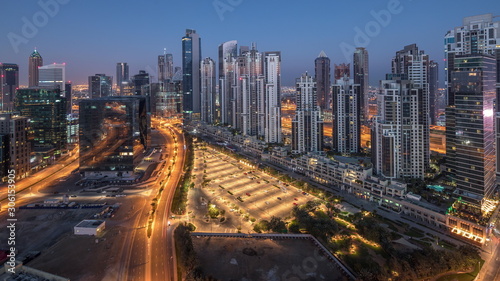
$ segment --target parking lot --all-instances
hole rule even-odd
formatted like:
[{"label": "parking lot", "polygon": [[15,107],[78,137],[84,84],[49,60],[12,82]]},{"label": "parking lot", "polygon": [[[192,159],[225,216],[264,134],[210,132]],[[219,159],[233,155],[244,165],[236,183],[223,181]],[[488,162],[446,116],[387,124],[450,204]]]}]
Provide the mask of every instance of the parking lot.
[{"label": "parking lot", "polygon": [[[222,153],[207,147],[206,151],[198,148],[195,152],[195,163],[193,173],[195,177],[195,190],[191,191],[189,205],[190,211],[194,213],[197,218],[206,214],[209,203],[225,211],[224,216],[233,221],[226,224],[226,229],[232,223],[232,228],[236,228],[240,225],[242,231],[252,230],[252,217],[257,221],[264,219],[269,221],[272,216],[284,218],[289,217],[294,205],[300,205],[315,198],[290,185],[285,184],[261,171],[255,167],[249,166]],[[240,222],[243,221],[249,220],[248,224]]]}]

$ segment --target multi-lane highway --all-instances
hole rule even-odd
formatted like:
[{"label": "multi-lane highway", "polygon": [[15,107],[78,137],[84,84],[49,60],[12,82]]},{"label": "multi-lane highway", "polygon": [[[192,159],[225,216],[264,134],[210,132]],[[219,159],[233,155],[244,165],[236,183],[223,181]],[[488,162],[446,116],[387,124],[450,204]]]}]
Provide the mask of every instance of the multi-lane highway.
[{"label": "multi-lane highway", "polygon": [[[176,265],[173,235],[174,224],[169,226],[169,214],[175,189],[183,172],[185,153],[184,139],[180,130],[168,124],[160,125],[159,120],[154,120],[155,125],[165,140],[165,149],[168,153],[155,181],[151,184],[152,188],[151,194],[147,200],[138,202],[132,229],[124,235],[124,249],[122,257],[120,272],[120,280],[176,280]],[[157,206],[152,227],[151,235],[148,239],[147,228],[151,207],[152,199],[157,196],[161,187],[163,191],[156,202]]]},{"label": "multi-lane highway", "polygon": [[[40,195],[39,192],[45,188],[50,186],[55,181],[70,175],[72,171],[76,170],[79,166],[78,155],[78,151],[79,147],[77,145],[69,154],[69,155],[63,158],[56,163],[43,170],[33,174],[26,178],[16,182],[16,207],[34,202],[40,201],[46,194]],[[7,189],[0,189],[0,203],[4,203],[7,202]],[[1,213],[5,212],[6,208],[2,208]]]}]

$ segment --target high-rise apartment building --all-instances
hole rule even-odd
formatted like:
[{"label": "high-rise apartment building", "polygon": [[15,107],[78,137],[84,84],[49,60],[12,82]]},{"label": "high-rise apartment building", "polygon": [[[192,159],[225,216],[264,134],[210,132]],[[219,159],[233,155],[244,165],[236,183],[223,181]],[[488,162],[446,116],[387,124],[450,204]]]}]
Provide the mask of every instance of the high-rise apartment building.
[{"label": "high-rise apartment building", "polygon": [[361,90],[361,85],[355,84],[354,80],[344,76],[344,78],[336,81],[332,88],[333,90],[333,129],[333,150],[340,153],[345,154],[358,153],[360,150],[360,134],[361,122],[360,118]]},{"label": "high-rise apartment building", "polygon": [[424,178],[426,166],[424,133],[423,132],[428,125],[422,122],[421,116],[424,104],[423,99],[423,88],[413,85],[413,81],[407,80],[381,80],[381,93],[377,96],[378,110],[378,114],[374,118],[374,122],[372,136],[372,161],[375,173],[386,178]]},{"label": "high-rise apartment building", "polygon": [[13,110],[13,104],[15,96],[16,91],[19,87],[19,68],[17,64],[5,63],[0,63],[0,99],[1,104],[0,109],[1,112],[8,112]]},{"label": "high-rise apartment building", "polygon": [[29,87],[34,87],[38,86],[39,80],[38,68],[43,65],[43,59],[37,50],[35,49],[29,58],[29,70],[28,68],[29,74]]},{"label": "high-rise apartment building", "polygon": [[439,83],[438,79],[439,75],[439,64],[436,62],[431,60],[429,64],[429,117],[430,117],[429,121],[431,125],[436,125],[436,122],[439,111],[438,90],[439,92]]},{"label": "high-rise apartment building", "polygon": [[192,114],[199,115],[201,111],[200,80],[201,47],[201,39],[194,29],[186,29],[186,34],[182,39],[182,58],[183,80],[183,110],[187,118],[193,118]]},{"label": "high-rise apartment building", "polygon": [[123,62],[121,63],[117,63],[116,72],[116,76],[117,90],[119,90],[120,95],[124,95],[124,87],[127,86],[123,83],[127,83],[129,80],[129,67],[127,63]]},{"label": "high-rise apartment building", "polygon": [[104,74],[96,74],[93,76],[89,76],[88,88],[89,90],[89,95],[91,99],[110,96],[112,95],[112,76],[107,76]]},{"label": "high-rise apartment building", "polygon": [[15,109],[22,116],[30,119],[30,131],[33,138],[34,151],[43,151],[54,150],[52,155],[58,155],[66,148],[67,138],[66,98],[62,96],[59,88],[43,88],[35,87],[29,88],[19,89],[16,94],[15,105]]},{"label": "high-rise apartment building", "polygon": [[317,88],[317,94],[318,104],[322,111],[330,109],[331,93],[331,82],[330,84],[331,75],[330,60],[324,51],[321,51],[319,55],[315,60],[315,77]]},{"label": "high-rise apartment building", "polygon": [[264,114],[265,102],[265,79],[263,73],[263,65],[262,52],[260,54],[253,43],[252,48],[239,56],[236,61],[237,84],[236,101],[236,121],[235,128],[241,131],[243,135],[264,137],[265,133],[265,118]]},{"label": "high-rise apartment building", "polygon": [[220,124],[235,125],[235,102],[236,78],[234,62],[237,56],[237,40],[232,40],[221,44],[218,48],[218,60],[219,94],[218,99],[219,107],[219,113]]},{"label": "high-rise apartment building", "polygon": [[[445,36],[445,84],[447,89],[446,126],[446,149],[447,163],[446,170],[452,176],[463,199],[483,208],[487,199],[491,199],[494,188],[492,182],[496,180],[491,174],[491,168],[495,163],[498,168],[499,162],[491,161],[491,157],[495,154],[495,148],[490,145],[495,141],[491,137],[490,110],[498,111],[498,107],[491,108],[491,92],[500,66],[499,57],[495,57],[500,47],[500,21],[494,21],[493,14],[485,14],[464,18],[461,25],[447,32]],[[499,88],[497,86],[497,97],[493,97],[498,104]],[[471,167],[475,168],[475,175],[473,171]],[[466,119],[467,114],[472,114]]]},{"label": "high-rise apartment building", "polygon": [[149,141],[148,130],[149,126],[146,109],[146,98],[142,96],[116,96],[93,99],[85,99],[80,101],[79,131],[80,147],[80,172],[85,176],[101,176],[133,178],[135,168],[140,160],[139,156],[148,146]]},{"label": "high-rise apartment building", "polygon": [[[495,50],[499,48],[500,44],[500,21],[493,21],[493,14],[484,14],[464,18],[462,22],[462,26],[460,26],[448,31],[445,36],[445,44],[444,48],[445,52],[445,59],[446,63],[445,68],[445,84],[449,93],[451,84],[451,72],[454,68],[454,57],[457,55],[484,54],[489,55],[495,55]],[[454,101],[448,97],[448,104],[454,104]]]},{"label": "high-rise apartment building", "polygon": [[7,175],[5,168],[15,170],[16,179],[25,178],[30,172],[30,158],[31,146],[29,142],[29,129],[30,123],[27,117],[16,116],[11,113],[0,114],[0,126],[1,152],[2,150],[1,161],[2,171],[0,171],[2,178]]},{"label": "high-rise apartment building", "polygon": [[454,55],[453,69],[449,71],[450,77],[448,98],[455,103],[448,105],[446,112],[447,170],[456,182],[458,193],[464,200],[478,206],[482,206],[484,199],[492,199],[496,188],[495,161],[495,128],[494,124],[496,91],[497,60],[494,56],[476,54],[472,55]]},{"label": "high-rise apartment building", "polygon": [[163,55],[159,55],[158,58],[158,82],[162,82],[166,83],[168,81],[166,80],[171,80],[174,74],[173,63],[173,55],[168,53],[166,53],[166,48]]},{"label": "high-rise apartment building", "polygon": [[[396,56],[392,60],[392,74],[396,76],[401,75],[401,80],[407,79],[411,81],[412,88],[422,88],[421,95],[419,102],[420,115],[417,126],[423,126],[422,136],[423,148],[421,152],[423,157],[422,162],[423,160],[426,170],[430,164],[430,129],[429,92],[430,60],[428,55],[422,50],[420,50],[416,44],[406,45],[402,50],[396,52]],[[420,175],[416,175],[416,177],[420,177]]]},{"label": "high-rise apartment building", "polygon": [[321,118],[321,113],[320,108],[317,104],[316,84],[313,78],[306,73],[296,80],[296,89],[297,87],[296,102],[297,106],[296,110],[296,114],[292,122],[292,153],[321,152],[323,147],[323,121]]},{"label": "high-rise apartment building", "polygon": [[360,109],[359,111],[361,123],[364,123],[368,121],[369,98],[368,94],[369,88],[369,62],[368,51],[364,48],[360,47],[355,50],[353,57],[353,72],[354,84],[360,84],[360,92],[359,96],[360,104]]},{"label": "high-rise apartment building", "polygon": [[215,121],[215,115],[216,113],[215,109],[216,95],[216,70],[215,61],[210,58],[204,58],[201,63],[201,121],[212,125]]},{"label": "high-rise apartment building", "polygon": [[264,60],[264,66],[263,68],[265,80],[264,114],[265,129],[264,134],[264,140],[268,143],[282,143],[281,126],[281,52],[263,52]]}]

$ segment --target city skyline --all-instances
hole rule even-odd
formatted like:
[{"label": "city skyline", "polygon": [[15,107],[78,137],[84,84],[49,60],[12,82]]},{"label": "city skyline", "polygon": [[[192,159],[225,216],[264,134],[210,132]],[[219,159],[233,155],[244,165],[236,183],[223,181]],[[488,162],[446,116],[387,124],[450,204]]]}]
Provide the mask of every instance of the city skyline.
[{"label": "city skyline", "polygon": [[[318,1],[318,5],[310,5],[299,11],[293,6],[285,6],[280,3],[266,3],[267,7],[264,11],[257,5],[241,1],[226,2],[221,0],[212,2],[199,1],[198,6],[203,13],[190,11],[191,5],[153,1],[144,7],[146,12],[137,15],[134,9],[126,9],[130,5],[117,6],[110,3],[99,3],[99,11],[89,10],[95,5],[73,1],[55,2],[56,6],[42,6],[33,1],[33,5],[26,5],[25,9],[16,9],[15,3],[5,3],[6,16],[2,35],[5,39],[0,44],[0,62],[18,64],[20,69],[20,85],[28,85],[27,58],[36,47],[47,63],[67,62],[67,79],[76,84],[85,84],[86,77],[95,73],[113,73],[117,62],[128,62],[132,73],[145,70],[157,79],[157,57],[164,49],[173,56],[175,66],[181,66],[181,39],[186,28],[196,29],[202,36],[202,57],[217,57],[217,45],[230,40],[238,40],[241,45],[249,45],[253,42],[257,43],[257,48],[264,50],[281,50],[283,59],[282,78],[284,86],[294,86],[294,79],[306,71],[314,73],[314,60],[322,49],[328,54],[333,64],[349,63],[352,57],[341,50],[357,46],[356,39],[371,53],[370,60],[371,70],[370,85],[376,87],[390,69],[388,61],[397,49],[389,47],[416,43],[438,62],[444,58],[442,42],[443,35],[451,28],[460,25],[463,17],[496,11],[493,5],[463,4],[458,7],[427,1],[417,3],[391,0],[383,3],[364,2],[362,8],[341,3],[342,9],[333,9],[333,3]],[[132,16],[138,21],[144,20],[150,27],[145,28],[141,25],[140,35],[148,40],[146,45],[143,40],[130,40],[128,34],[140,31],[134,21],[110,20],[110,18],[125,19]],[[65,37],[63,49],[53,42],[62,35]],[[314,44],[297,44],[297,33],[301,33],[301,39]],[[110,32],[98,33],[92,31],[104,25]],[[83,23],[89,13],[94,13],[96,20]],[[161,17],[168,10],[176,10],[168,17]],[[259,22],[252,18],[256,12],[260,13]],[[444,66],[440,66],[440,77],[444,77]],[[256,24],[248,25],[239,24],[253,20]],[[280,16],[275,17],[272,11],[280,10]],[[268,26],[273,26],[275,31],[267,32]],[[290,20],[303,15],[304,20]],[[364,42],[360,30],[366,33]],[[95,45],[100,45],[99,52],[95,51]],[[429,20],[421,21],[423,15]],[[352,13],[360,17],[351,17]],[[444,85],[441,78],[440,87]],[[446,9],[446,15],[441,14]]]}]

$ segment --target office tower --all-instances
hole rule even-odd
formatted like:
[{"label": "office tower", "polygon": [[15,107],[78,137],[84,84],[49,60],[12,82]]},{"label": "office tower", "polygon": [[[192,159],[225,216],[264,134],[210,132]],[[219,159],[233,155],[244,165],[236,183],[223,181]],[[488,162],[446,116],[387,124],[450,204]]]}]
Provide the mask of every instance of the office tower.
[{"label": "office tower", "polygon": [[392,74],[405,76],[401,80],[407,79],[410,80],[413,88],[420,88],[422,89],[419,108],[421,109],[418,121],[418,126],[423,125],[422,135],[423,133],[423,146],[422,155],[426,170],[430,164],[430,133],[429,124],[430,126],[429,98],[430,62],[429,57],[423,50],[419,50],[416,44],[406,45],[402,50],[396,52],[396,56],[392,60]]},{"label": "office tower", "polygon": [[117,87],[118,90],[120,95],[124,95],[124,87],[125,87],[124,83],[127,83],[129,80],[129,67],[127,63],[121,62],[123,63],[117,63],[116,71]]},{"label": "office tower", "polygon": [[183,71],[183,110],[187,118],[189,119],[193,118],[192,114],[199,115],[200,111],[201,98],[200,95],[200,74],[201,52],[201,39],[194,29],[186,29],[186,34],[182,39],[182,56],[183,63],[182,67]]},{"label": "office tower", "polygon": [[429,121],[430,125],[436,125],[436,122],[439,110],[438,101],[439,82],[438,81],[439,66],[437,62],[431,60],[429,64],[429,115],[430,119]]},{"label": "office tower", "polygon": [[234,61],[237,56],[237,43],[237,40],[228,41],[219,45],[218,49],[219,87],[219,100],[220,124],[234,125],[233,116],[235,112],[235,87],[236,81],[235,76]]},{"label": "office tower", "polygon": [[89,76],[89,80],[88,87],[89,95],[91,99],[97,98],[111,96],[112,92],[112,76],[107,76],[104,74],[96,74],[93,76]]},{"label": "office tower", "polygon": [[33,144],[35,152],[48,152],[52,149],[51,155],[58,155],[66,148],[67,138],[66,98],[62,96],[59,88],[50,89],[46,88],[33,87],[33,88],[18,89],[15,101],[15,108],[21,115],[30,119],[30,128],[33,138]]},{"label": "office tower", "polygon": [[255,44],[252,44],[252,48],[247,52],[240,55],[235,62],[237,76],[236,109],[236,121],[235,128],[241,131],[243,135],[264,137],[265,133],[265,121],[264,117],[265,99],[265,79],[263,73],[263,64],[262,55],[256,48]]},{"label": "office tower", "polygon": [[355,83],[353,79],[349,79],[346,74],[343,79],[337,80],[333,86],[333,107],[332,107],[334,116],[333,131],[333,150],[340,153],[345,154],[358,153],[360,150],[360,131],[361,122],[360,118],[361,102],[361,85]]},{"label": "office tower", "polygon": [[201,121],[206,123],[211,124],[215,122],[215,118],[216,110],[215,112],[216,92],[216,72],[215,61],[210,58],[205,58],[201,63]]},{"label": "office tower", "polygon": [[16,90],[19,88],[19,68],[17,64],[5,63],[0,63],[0,92],[1,104],[0,111],[7,112],[12,111],[15,94]]},{"label": "office tower", "polygon": [[38,68],[43,65],[43,59],[36,49],[35,49],[29,58],[29,70],[28,68],[29,74],[29,87],[34,87],[38,86],[39,80]]},{"label": "office tower", "polygon": [[174,74],[173,63],[173,58],[172,54],[170,54],[166,53],[166,49],[164,49],[164,54],[158,56],[158,76],[159,74],[158,81],[161,82],[166,82],[167,80],[171,80]]},{"label": "office tower", "polygon": [[447,87],[448,103],[450,105],[454,104],[454,101],[450,99],[449,95],[451,82],[451,72],[454,68],[454,57],[458,55],[483,54],[493,55],[500,44],[500,21],[493,21],[493,14],[484,14],[464,18],[462,22],[462,26],[460,26],[448,31],[444,37],[445,41],[445,86]]},{"label": "office tower", "polygon": [[453,69],[449,70],[450,77],[449,86],[449,100],[455,102],[448,105],[446,112],[446,136],[447,170],[455,180],[459,196],[465,201],[477,206],[483,206],[485,199],[492,199],[496,187],[495,164],[495,147],[494,120],[495,112],[497,61],[495,57],[487,55],[472,54],[470,55],[454,55]]},{"label": "office tower", "polygon": [[282,143],[281,126],[281,52],[263,52],[264,60],[264,66],[263,68],[265,80],[264,115],[265,128],[264,137],[265,142],[270,143]]},{"label": "office tower", "polygon": [[80,146],[80,171],[85,177],[97,175],[101,176],[134,178],[134,169],[141,160],[139,156],[148,146],[149,139],[148,130],[149,126],[146,109],[146,98],[142,96],[117,96],[92,99],[80,100],[79,128]]},{"label": "office tower", "polygon": [[341,63],[340,65],[334,64],[334,75],[335,81],[341,79],[346,75],[348,76],[346,77],[350,77],[350,64]]},{"label": "office tower", "polygon": [[148,93],[142,88],[145,86],[149,85],[150,81],[150,77],[148,73],[144,70],[140,70],[138,74],[134,75],[132,79],[132,82],[134,86],[134,94],[137,95],[145,95]]},{"label": "office tower", "polygon": [[322,111],[330,109],[331,91],[331,85],[330,80],[331,76],[330,71],[330,60],[327,56],[324,51],[321,51],[319,55],[315,60],[315,77],[317,88],[317,92],[318,104]]},{"label": "office tower", "polygon": [[354,84],[360,84],[360,92],[359,96],[360,104],[360,109],[359,111],[361,123],[369,122],[369,98],[368,94],[369,88],[369,62],[368,51],[364,48],[358,47],[355,51],[353,55],[353,72]]},{"label": "office tower", "polygon": [[67,114],[71,114],[72,112],[72,85],[70,80],[69,82],[65,83],[65,97],[67,102],[66,103],[66,112]]},{"label": "office tower", "polygon": [[323,130],[323,122],[321,118],[321,113],[320,108],[317,104],[316,85],[312,77],[306,73],[296,80],[296,86],[297,90],[296,99],[297,106],[296,110],[296,114],[292,123],[292,152],[294,153],[317,152],[322,152]]},{"label": "office tower", "polygon": [[20,179],[26,177],[29,173],[31,169],[30,164],[30,146],[28,139],[29,139],[30,123],[27,117],[16,116],[11,113],[0,114],[0,133],[2,156],[2,170],[0,173],[6,172],[4,168],[16,170],[16,179]]},{"label": "office tower", "polygon": [[41,87],[56,88],[60,89],[61,94],[64,96],[65,86],[65,63],[59,64],[53,63],[55,64],[45,65],[38,68],[39,79],[38,86]]},{"label": "office tower", "polygon": [[424,134],[423,131],[428,128],[428,124],[422,122],[421,116],[425,106],[422,100],[423,94],[423,89],[414,85],[412,80],[381,80],[381,92],[377,95],[378,113],[374,118],[374,122],[372,136],[372,161],[375,173],[386,178],[417,178],[424,179],[426,166]]}]

